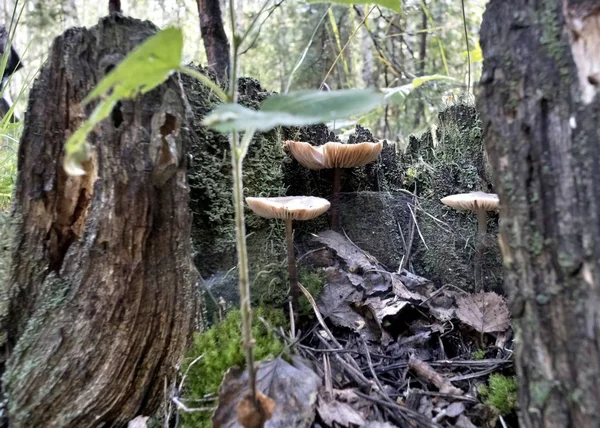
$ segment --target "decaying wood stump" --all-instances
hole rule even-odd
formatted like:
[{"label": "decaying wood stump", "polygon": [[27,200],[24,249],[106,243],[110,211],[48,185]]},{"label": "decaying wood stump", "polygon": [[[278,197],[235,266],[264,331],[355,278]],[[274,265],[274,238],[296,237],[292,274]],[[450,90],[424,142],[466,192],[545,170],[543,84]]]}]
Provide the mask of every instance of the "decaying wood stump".
[{"label": "decaying wood stump", "polygon": [[67,177],[62,167],[64,142],[92,109],[80,103],[102,76],[138,44],[158,30],[150,23],[114,16],[89,29],[71,29],[53,42],[49,59],[32,89],[18,156],[18,172],[14,216],[20,220],[14,244],[8,292],[10,297],[7,317],[9,358],[4,378],[10,427],[120,427],[139,414],[149,415],[163,399],[164,382],[180,359],[194,323],[196,271],[191,261],[189,191],[186,175],[188,137],[184,130],[185,111],[180,84],[175,77],[146,95],[118,104],[110,119],[99,125],[89,139],[93,152],[83,177]]}]

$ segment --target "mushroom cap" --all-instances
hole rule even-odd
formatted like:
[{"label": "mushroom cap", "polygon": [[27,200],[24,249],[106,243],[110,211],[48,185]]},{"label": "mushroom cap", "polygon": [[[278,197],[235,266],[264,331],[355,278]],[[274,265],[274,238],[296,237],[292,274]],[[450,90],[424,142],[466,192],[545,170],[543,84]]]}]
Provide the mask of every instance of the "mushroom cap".
[{"label": "mushroom cap", "polygon": [[473,211],[485,210],[486,211],[492,211],[497,209],[499,205],[499,199],[497,194],[486,193],[482,192],[472,192],[470,193],[458,194],[445,197],[441,199],[441,202],[448,206],[457,209],[463,209]]},{"label": "mushroom cap", "polygon": [[345,144],[337,142],[329,142],[321,146],[316,147],[306,142],[286,141],[285,145],[289,150],[294,158],[304,167],[315,170],[333,168],[348,168],[362,166],[372,162],[378,157],[381,152],[383,147],[383,143],[366,142],[354,144]]},{"label": "mushroom cap", "polygon": [[330,202],[325,199],[317,197],[297,196],[289,196],[287,197],[246,197],[246,202],[252,211],[260,217],[269,218],[301,220],[309,220],[319,216],[328,210],[330,206]]}]

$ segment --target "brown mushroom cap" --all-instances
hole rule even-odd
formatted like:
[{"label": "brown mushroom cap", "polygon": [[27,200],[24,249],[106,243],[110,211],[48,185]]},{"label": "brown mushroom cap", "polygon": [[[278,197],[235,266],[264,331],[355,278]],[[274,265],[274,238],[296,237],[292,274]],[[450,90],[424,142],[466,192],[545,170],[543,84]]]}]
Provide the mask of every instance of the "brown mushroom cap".
[{"label": "brown mushroom cap", "polygon": [[353,144],[346,144],[335,142],[329,142],[321,146],[316,147],[306,142],[286,141],[285,145],[290,151],[293,157],[303,166],[309,169],[348,168],[362,166],[372,162],[379,156],[383,147],[381,142],[376,143],[368,142]]},{"label": "brown mushroom cap", "polygon": [[463,209],[473,211],[485,210],[486,211],[492,211],[497,209],[499,205],[499,199],[497,194],[493,194],[481,192],[472,192],[470,193],[452,195],[441,199],[441,202],[448,206],[457,209]]},{"label": "brown mushroom cap", "polygon": [[309,220],[319,216],[328,210],[330,206],[330,202],[325,199],[316,197],[296,196],[290,196],[288,197],[246,197],[246,202],[252,211],[260,217],[269,218],[301,220]]}]

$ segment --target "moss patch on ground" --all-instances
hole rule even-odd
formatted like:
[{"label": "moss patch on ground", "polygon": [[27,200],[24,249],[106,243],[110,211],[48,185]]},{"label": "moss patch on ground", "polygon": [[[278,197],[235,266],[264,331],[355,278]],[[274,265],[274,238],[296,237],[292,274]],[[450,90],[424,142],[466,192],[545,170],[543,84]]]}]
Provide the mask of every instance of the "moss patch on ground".
[{"label": "moss patch on ground", "polygon": [[[197,333],[194,337],[194,343],[182,367],[182,372],[187,374],[184,386],[183,395],[187,400],[199,400],[210,394],[216,394],[225,372],[232,366],[245,367],[245,358],[241,344],[241,313],[237,310],[233,310],[220,322],[203,333]],[[264,318],[272,329],[287,325],[287,321],[282,311],[260,307],[255,310],[253,318],[253,335],[255,342],[254,350],[255,360],[259,361],[270,356],[277,356],[285,352],[284,344],[272,333],[258,317]],[[182,414],[182,426],[192,428],[211,427],[211,412],[191,412]],[[194,364],[190,365],[198,356],[203,357]],[[196,407],[203,407],[201,401]]]},{"label": "moss patch on ground", "polygon": [[485,404],[496,409],[501,415],[505,416],[516,410],[518,402],[517,397],[517,392],[518,388],[517,381],[515,376],[506,376],[498,374],[492,374],[489,379],[488,385],[481,385],[478,390]]}]

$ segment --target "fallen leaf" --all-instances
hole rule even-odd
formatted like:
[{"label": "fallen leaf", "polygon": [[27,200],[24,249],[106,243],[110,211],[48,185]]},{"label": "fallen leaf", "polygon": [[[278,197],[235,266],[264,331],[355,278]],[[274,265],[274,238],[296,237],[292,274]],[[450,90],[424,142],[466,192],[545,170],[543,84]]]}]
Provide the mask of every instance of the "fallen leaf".
[{"label": "fallen leaf", "polygon": [[457,298],[458,309],[456,311],[456,316],[464,323],[483,333],[498,332],[506,331],[509,327],[510,323],[510,318],[508,306],[503,298],[494,292],[485,292],[483,293],[473,294]]},{"label": "fallen leaf", "polygon": [[380,326],[386,316],[392,316],[398,314],[405,306],[409,304],[407,301],[404,301],[393,298],[383,299],[383,300],[379,297],[373,297],[366,300],[365,304],[373,314],[378,322]]},{"label": "fallen leaf", "polygon": [[365,419],[355,410],[347,404],[336,400],[332,400],[328,401],[321,397],[319,397],[317,409],[319,415],[325,424],[329,426],[334,426],[334,423],[342,427],[361,426],[365,424]]},{"label": "fallen leaf", "polygon": [[402,299],[408,300],[425,301],[426,297],[418,293],[414,293],[407,288],[404,283],[397,274],[392,274],[392,289],[394,294],[398,297]]},{"label": "fallen leaf", "polygon": [[372,421],[360,427],[363,428],[398,428],[395,426],[388,422],[384,422]]},{"label": "fallen leaf", "polygon": [[456,428],[477,428],[477,426],[472,423],[469,418],[464,415],[460,415],[457,420],[454,426]]},{"label": "fallen leaf", "polygon": [[461,414],[465,411],[465,407],[463,403],[459,402],[455,402],[448,406],[445,410],[446,416],[450,418],[455,418]]},{"label": "fallen leaf", "polygon": [[[314,418],[317,401],[317,395],[322,379],[299,358],[295,357],[292,365],[279,357],[273,360],[260,362],[257,366],[256,379],[258,391],[275,401],[275,408],[271,418],[265,422],[265,428],[286,427],[309,427]],[[233,366],[225,375],[218,392],[218,405],[212,420],[214,428],[242,428],[237,419],[237,408],[242,399],[249,393],[248,384],[248,372]]]}]

